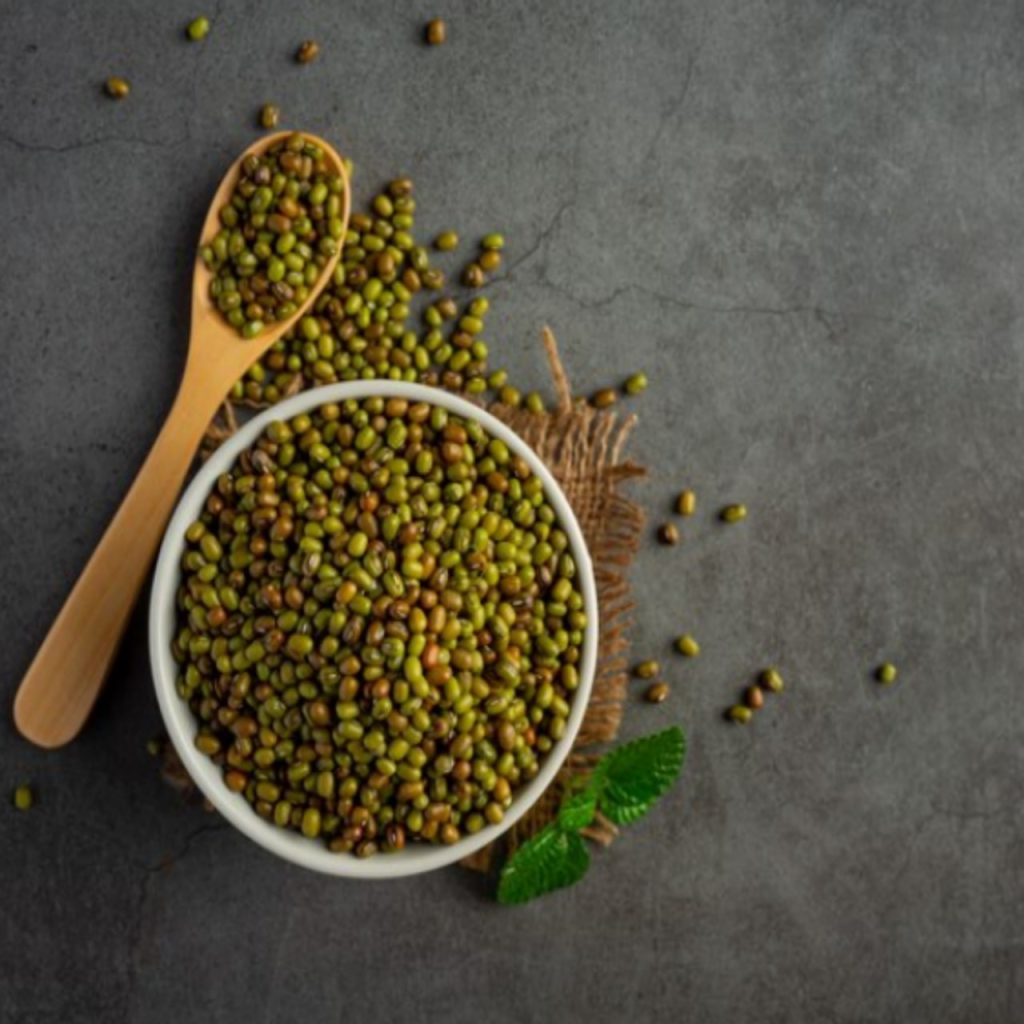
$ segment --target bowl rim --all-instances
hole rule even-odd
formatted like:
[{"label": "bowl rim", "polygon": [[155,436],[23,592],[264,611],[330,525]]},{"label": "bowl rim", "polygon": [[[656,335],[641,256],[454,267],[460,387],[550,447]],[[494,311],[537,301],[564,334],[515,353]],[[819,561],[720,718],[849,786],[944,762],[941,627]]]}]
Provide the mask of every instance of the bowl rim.
[{"label": "bowl rim", "polygon": [[[202,465],[178,499],[161,544],[152,583],[148,621],[150,664],[158,705],[170,739],[187,772],[217,811],[234,827],[269,852],[300,866],[337,877],[384,879],[404,877],[442,868],[485,847],[510,828],[533,806],[555,778],[573,745],[589,702],[596,666],[599,629],[597,593],[592,563],[581,528],[564,493],[546,465],[522,438],[488,411],[462,397],[428,385],[373,379],[330,384],[303,391],[260,412],[228,439]],[[405,849],[366,859],[330,852],[323,843],[280,828],[257,816],[241,794],[230,792],[223,783],[220,769],[194,747],[195,718],[175,689],[176,667],[169,648],[176,628],[175,601],[185,529],[196,519],[215,481],[272,421],[289,418],[323,404],[372,397],[398,397],[444,407],[457,415],[475,420],[488,432],[524,458],[543,483],[545,493],[568,537],[588,620],[583,639],[579,686],[573,699],[565,733],[543,760],[538,775],[517,792],[503,820],[449,846],[426,844],[409,845]]]}]

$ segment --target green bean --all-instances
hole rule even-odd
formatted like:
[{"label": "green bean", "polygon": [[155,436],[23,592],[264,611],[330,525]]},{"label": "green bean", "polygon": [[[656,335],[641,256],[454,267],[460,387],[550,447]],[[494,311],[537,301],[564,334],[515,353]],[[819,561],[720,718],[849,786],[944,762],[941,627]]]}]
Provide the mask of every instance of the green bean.
[{"label": "green bean", "polygon": [[741,504],[732,504],[724,507],[720,513],[720,518],[727,523],[735,523],[741,521],[747,517],[747,509],[745,505]]},{"label": "green bean", "polygon": [[434,18],[427,23],[425,30],[425,37],[428,44],[432,46],[439,46],[444,44],[447,39],[447,27],[445,22],[439,18]]},{"label": "green bean", "polygon": [[700,649],[699,645],[695,639],[689,634],[684,634],[677,638],[675,642],[675,646],[678,652],[686,657],[695,657],[699,655]]},{"label": "green bean", "polygon": [[889,685],[896,681],[898,675],[898,671],[895,665],[889,662],[884,662],[876,669],[876,677],[878,681],[884,685]]},{"label": "green bean", "polygon": [[[266,103],[260,108],[259,120],[261,127],[267,130],[271,130],[277,127],[279,120],[280,112],[277,105],[270,103]],[[277,260],[272,260],[268,262],[282,267],[281,273],[276,276],[276,277],[268,272],[268,276],[271,282],[280,281],[283,277],[283,265]]]},{"label": "green bean", "polygon": [[678,544],[680,540],[680,534],[678,529],[674,523],[664,523],[657,529],[657,538],[661,544],[670,546]]},{"label": "green bean", "polygon": [[482,286],[484,282],[484,273],[478,262],[473,262],[468,265],[463,274],[463,282],[467,287],[478,288]]},{"label": "green bean", "polygon": [[12,797],[13,804],[18,811],[27,811],[33,807],[35,800],[34,792],[30,786],[26,785],[19,785],[14,791]]},{"label": "green bean", "polygon": [[104,89],[107,95],[111,98],[120,100],[128,96],[130,89],[130,85],[128,81],[121,77],[113,76],[105,80]]},{"label": "green bean", "polygon": [[670,689],[669,685],[663,682],[653,684],[646,689],[644,695],[644,699],[649,703],[662,703],[670,696]]},{"label": "green bean", "polygon": [[500,252],[493,250],[486,250],[480,254],[477,260],[477,264],[483,272],[490,273],[496,270],[500,267],[502,260]]},{"label": "green bean", "polygon": [[541,414],[545,412],[545,405],[542,397],[538,392],[534,391],[527,394],[525,397],[524,403],[527,410],[535,414]]},{"label": "green bean", "polygon": [[696,509],[696,494],[691,490],[683,490],[677,497],[675,508],[677,513],[682,516],[687,517],[692,516]]},{"label": "green bean", "polygon": [[298,63],[307,64],[317,59],[319,55],[319,46],[317,42],[313,40],[307,40],[302,43],[296,51],[295,58]]},{"label": "green bean", "polygon": [[200,41],[206,37],[210,29],[210,24],[209,19],[203,16],[199,16],[192,20],[187,27],[186,32],[189,39],[193,41]]},{"label": "green bean", "polygon": [[638,395],[648,387],[648,379],[645,373],[641,372],[637,372],[628,377],[623,385],[623,389],[626,394],[632,396]]},{"label": "green bean", "polygon": [[648,659],[639,663],[634,667],[633,671],[637,678],[646,680],[652,678],[658,674],[660,670],[660,665],[656,660]]}]

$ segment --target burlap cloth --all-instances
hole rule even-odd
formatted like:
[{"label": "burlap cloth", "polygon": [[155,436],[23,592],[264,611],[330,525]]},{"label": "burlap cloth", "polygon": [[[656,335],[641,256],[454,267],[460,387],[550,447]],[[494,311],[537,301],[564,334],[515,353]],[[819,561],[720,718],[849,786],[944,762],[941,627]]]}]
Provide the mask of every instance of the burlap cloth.
[{"label": "burlap cloth", "polygon": [[[573,748],[556,779],[530,811],[498,841],[460,863],[479,872],[491,868],[498,844],[510,850],[548,823],[556,813],[563,789],[574,777],[589,774],[602,746],[616,737],[624,711],[628,684],[628,634],[634,607],[627,573],[639,544],[645,520],[643,509],[622,493],[623,482],[645,475],[645,468],[623,457],[623,449],[637,419],[612,409],[598,410],[583,401],[574,401],[553,333],[545,327],[542,334],[557,399],[554,408],[540,414],[494,402],[486,408],[524,439],[543,460],[561,486],[579,521],[593,562],[599,606],[600,631],[596,673],[589,702]],[[208,430],[202,453],[207,454],[239,427],[233,407],[227,402]],[[186,792],[196,792],[169,744],[165,744],[162,759],[163,773],[168,782]],[[615,838],[616,827],[600,816],[584,834],[606,846]]]}]

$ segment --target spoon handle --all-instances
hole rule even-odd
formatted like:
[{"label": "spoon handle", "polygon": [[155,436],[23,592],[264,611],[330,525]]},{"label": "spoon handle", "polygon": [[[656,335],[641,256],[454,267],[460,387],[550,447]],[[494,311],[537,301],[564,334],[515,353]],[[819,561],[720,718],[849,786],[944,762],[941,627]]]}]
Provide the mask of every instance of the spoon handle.
[{"label": "spoon handle", "polygon": [[14,700],[14,721],[22,735],[42,748],[56,748],[70,741],[82,728],[108,672],[198,444],[223,395],[200,376],[187,372],[183,384],[163,427],[131,487],[59,613],[21,683]]}]

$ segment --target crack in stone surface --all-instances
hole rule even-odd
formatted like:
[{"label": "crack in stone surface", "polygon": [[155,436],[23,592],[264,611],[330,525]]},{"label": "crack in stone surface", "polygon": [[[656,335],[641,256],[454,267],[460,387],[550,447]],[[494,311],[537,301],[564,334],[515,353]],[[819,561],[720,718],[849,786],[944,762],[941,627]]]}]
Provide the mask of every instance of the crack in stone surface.
[{"label": "crack in stone surface", "polygon": [[512,279],[515,271],[524,265],[540,251],[558,228],[564,216],[576,203],[575,195],[561,203],[545,228],[543,228],[532,245],[514,262],[509,265],[504,274],[493,278],[488,282],[487,287]]},{"label": "crack in stone surface", "polygon": [[24,152],[62,154],[109,144],[114,145],[138,145],[150,148],[175,148],[191,140],[191,133],[188,131],[178,139],[164,140],[125,136],[102,136],[61,145],[29,142],[9,133],[0,131],[0,145],[6,145]]},{"label": "crack in stone surface", "polygon": [[213,823],[206,823],[196,828],[187,834],[177,851],[163,857],[156,863],[145,867],[146,872],[150,874],[162,872],[173,865],[180,862],[190,852],[194,842],[202,836],[208,834],[226,831],[229,827],[226,822],[221,821]]},{"label": "crack in stone surface", "polygon": [[[679,297],[644,286],[632,283],[616,287],[609,294],[589,300],[542,273],[538,283],[564,296],[584,310],[598,310],[608,307],[626,295],[636,294],[685,311],[718,315],[786,317],[803,315],[812,317],[824,327],[833,341],[840,331],[834,321],[864,320],[883,325],[900,327],[910,330],[924,330],[926,325],[918,321],[857,311],[836,310],[812,304],[799,304],[788,306],[774,306],[751,304],[734,304],[730,305],[707,303]],[[958,337],[962,335],[928,329],[939,335]]]},{"label": "crack in stone surface", "polygon": [[655,152],[663,137],[668,126],[679,114],[685,105],[690,89],[696,64],[703,45],[699,45],[690,60],[685,75],[682,87],[677,96],[672,99],[664,110],[659,116],[655,131],[642,159],[642,163],[648,163],[654,156]]},{"label": "crack in stone surface", "polygon": [[131,1019],[131,1002],[138,973],[138,956],[145,912],[153,884],[173,865],[181,862],[191,851],[195,842],[204,835],[227,831],[229,827],[225,821],[202,824],[188,833],[175,853],[163,856],[156,864],[147,864],[133,861],[142,871],[132,913],[131,936],[129,945],[132,955],[128,965],[124,992],[117,1001],[119,1008],[119,1020],[126,1022]]},{"label": "crack in stone surface", "polygon": [[[187,833],[176,850],[153,864],[134,856],[118,843],[114,847],[125,854],[128,863],[138,871],[135,895],[128,915],[128,947],[133,953],[127,965],[124,979],[115,994],[106,999],[84,1005],[75,1004],[76,1011],[87,1010],[95,1015],[95,1020],[127,1022],[132,1019],[131,1003],[138,972],[137,958],[142,935],[145,911],[154,885],[169,867],[182,861],[192,850],[196,842],[204,835],[228,831],[230,827],[225,821],[205,822]],[[67,1006],[43,1004],[24,1008],[16,1020],[29,1019],[33,1020],[52,1019],[60,1021],[66,1018]],[[113,834],[86,822],[74,825],[77,829],[105,842],[113,841]],[[0,1015],[1,1020],[13,1019]]]}]

